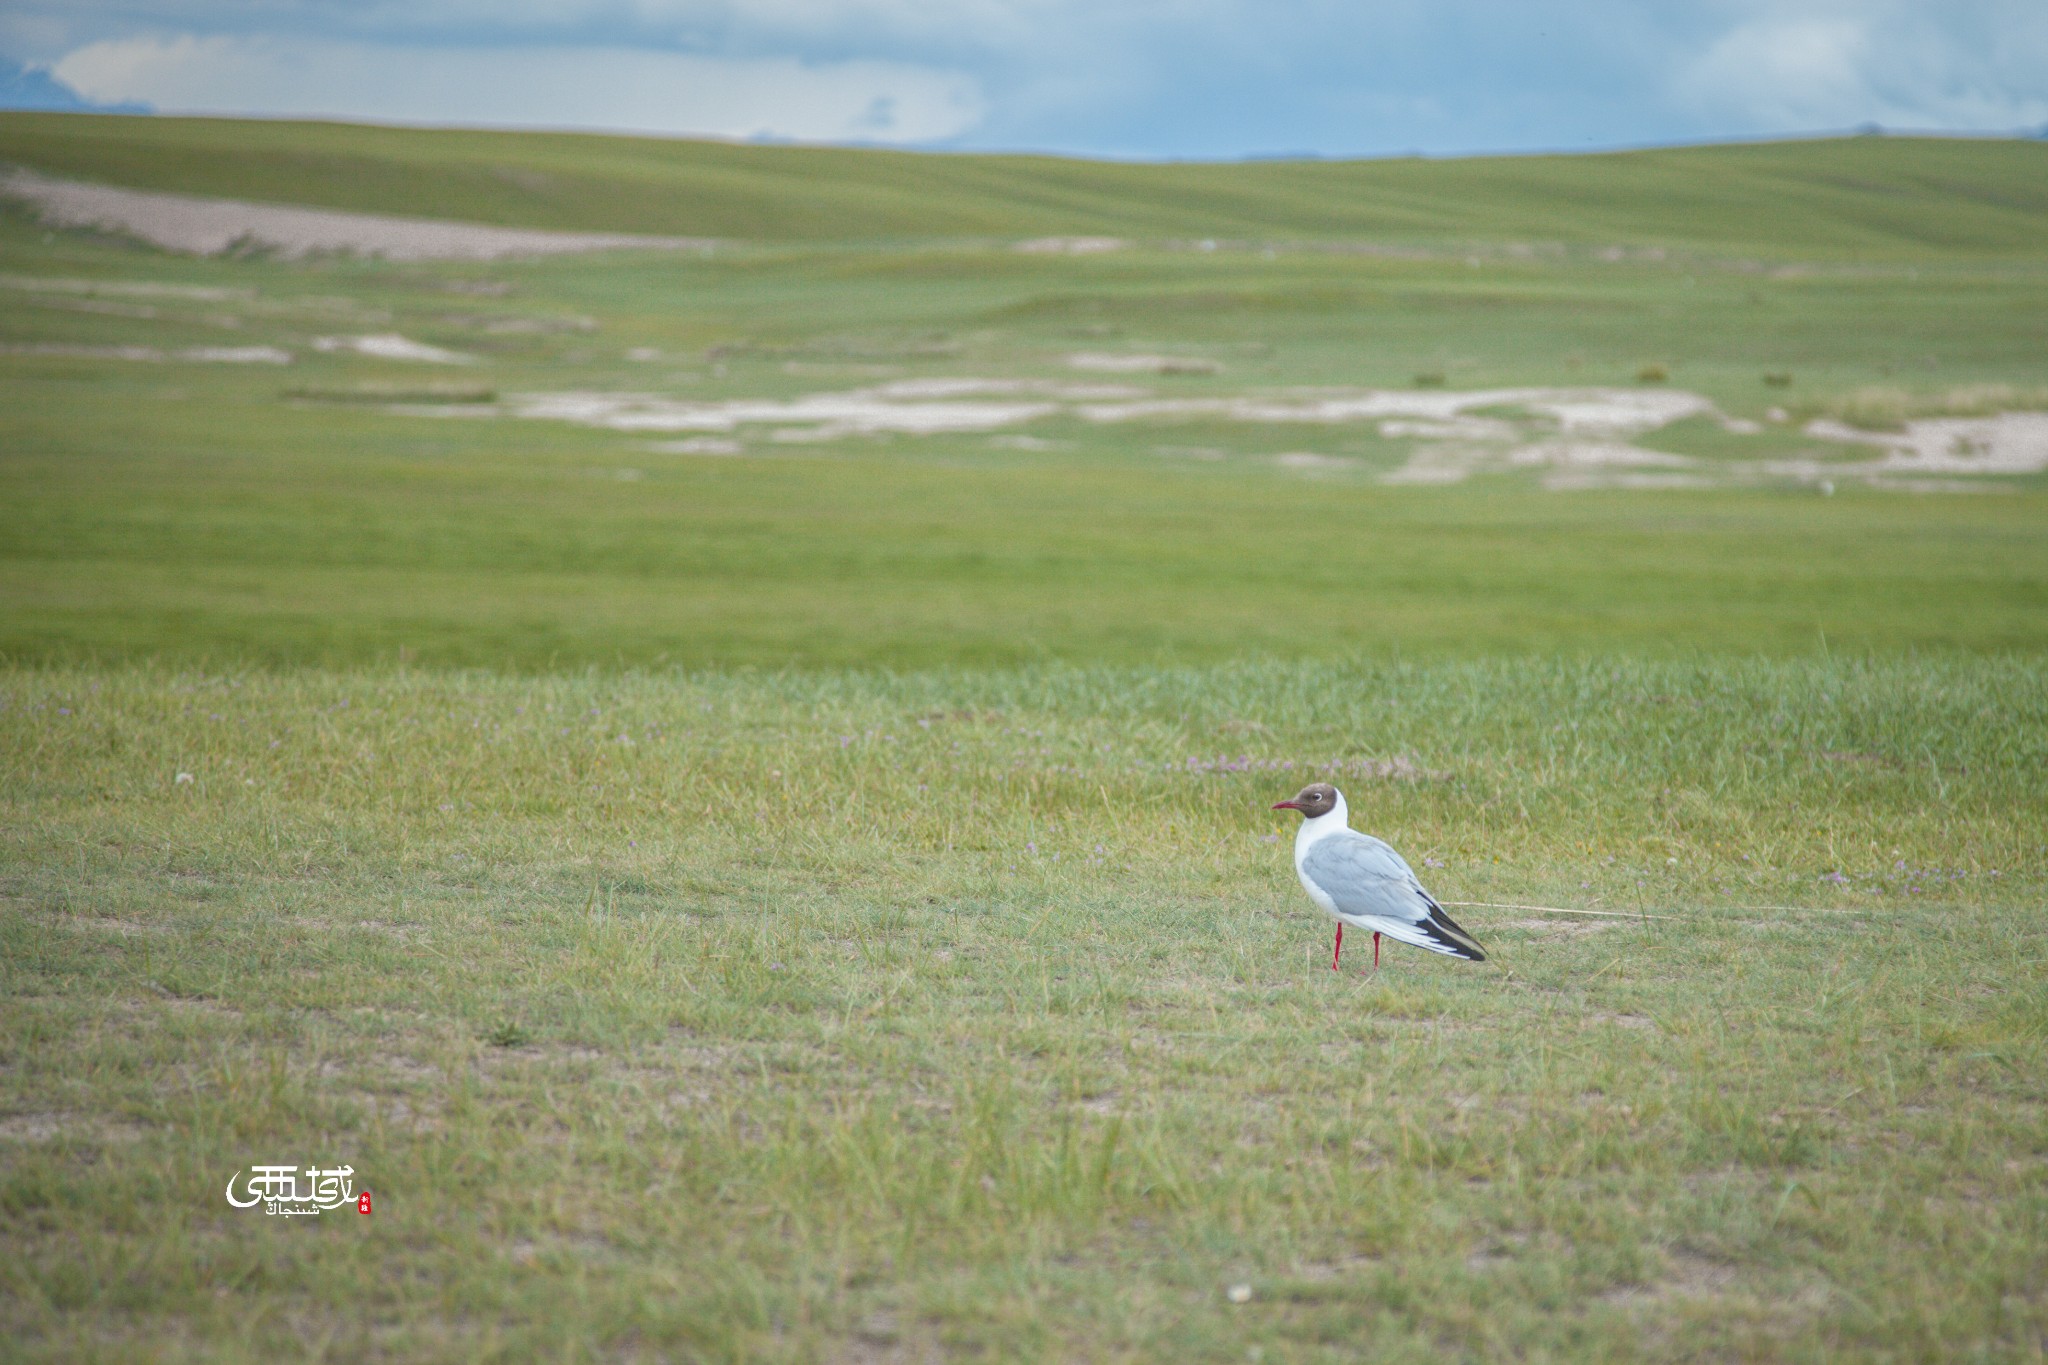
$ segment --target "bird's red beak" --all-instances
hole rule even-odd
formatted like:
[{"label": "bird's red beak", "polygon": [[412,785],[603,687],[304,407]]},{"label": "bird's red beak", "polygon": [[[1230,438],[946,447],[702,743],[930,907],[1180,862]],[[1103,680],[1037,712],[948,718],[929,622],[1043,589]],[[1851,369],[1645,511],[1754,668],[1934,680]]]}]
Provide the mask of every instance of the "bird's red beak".
[{"label": "bird's red beak", "polygon": [[1275,810],[1284,809],[1293,809],[1298,810],[1302,808],[1293,800],[1284,800],[1273,805],[1271,809]]}]

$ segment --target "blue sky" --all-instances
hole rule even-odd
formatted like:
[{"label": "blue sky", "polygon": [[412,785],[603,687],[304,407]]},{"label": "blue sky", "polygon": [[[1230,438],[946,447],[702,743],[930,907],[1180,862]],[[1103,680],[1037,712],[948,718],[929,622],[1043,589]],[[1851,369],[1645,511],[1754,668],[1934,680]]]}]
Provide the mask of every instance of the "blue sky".
[{"label": "blue sky", "polygon": [[1226,158],[1266,154],[1362,155],[1591,148],[1848,129],[1872,123],[1895,129],[2004,132],[2048,126],[2048,0],[1112,0],[78,0],[7,0],[0,21],[0,103],[140,104],[164,112],[323,116],[403,122],[552,127],[1154,158]]}]

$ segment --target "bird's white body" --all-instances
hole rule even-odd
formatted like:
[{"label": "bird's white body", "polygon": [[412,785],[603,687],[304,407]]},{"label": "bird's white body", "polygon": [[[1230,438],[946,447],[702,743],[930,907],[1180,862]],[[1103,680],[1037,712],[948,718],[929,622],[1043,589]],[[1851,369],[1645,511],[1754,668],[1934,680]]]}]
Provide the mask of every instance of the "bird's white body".
[{"label": "bird's white body", "polygon": [[1347,805],[1339,792],[1334,808],[1323,815],[1302,820],[1298,827],[1294,847],[1294,859],[1297,875],[1312,901],[1333,919],[1361,927],[1378,927],[1362,925],[1360,918],[1346,915],[1340,911],[1331,895],[1312,880],[1304,869],[1304,862],[1311,848],[1322,839],[1334,834],[1349,833]]}]

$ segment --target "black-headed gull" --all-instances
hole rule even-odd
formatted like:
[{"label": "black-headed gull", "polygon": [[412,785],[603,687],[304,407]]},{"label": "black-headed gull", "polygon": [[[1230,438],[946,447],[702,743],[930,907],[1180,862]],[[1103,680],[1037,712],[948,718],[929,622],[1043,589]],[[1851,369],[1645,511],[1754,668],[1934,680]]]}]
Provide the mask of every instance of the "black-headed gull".
[{"label": "black-headed gull", "polygon": [[1382,840],[1349,829],[1347,805],[1340,791],[1327,783],[1312,783],[1290,799],[1276,803],[1272,809],[1294,809],[1305,817],[1295,840],[1294,859],[1298,877],[1314,903],[1338,922],[1332,968],[1337,970],[1346,924],[1373,932],[1377,971],[1381,934],[1427,950],[1472,961],[1485,960],[1481,946],[1437,905],[1399,854]]}]

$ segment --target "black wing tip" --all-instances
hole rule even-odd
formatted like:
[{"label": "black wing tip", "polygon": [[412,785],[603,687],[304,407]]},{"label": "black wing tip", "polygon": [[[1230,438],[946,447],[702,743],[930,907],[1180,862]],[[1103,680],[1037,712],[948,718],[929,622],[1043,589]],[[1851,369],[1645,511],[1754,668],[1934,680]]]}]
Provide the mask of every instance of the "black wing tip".
[{"label": "black wing tip", "polygon": [[1486,961],[1486,953],[1476,940],[1438,907],[1432,905],[1430,914],[1419,927],[1448,955],[1475,962]]}]

